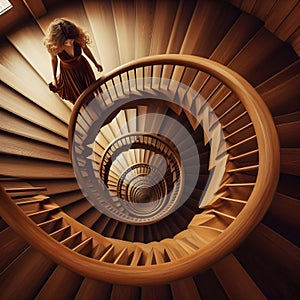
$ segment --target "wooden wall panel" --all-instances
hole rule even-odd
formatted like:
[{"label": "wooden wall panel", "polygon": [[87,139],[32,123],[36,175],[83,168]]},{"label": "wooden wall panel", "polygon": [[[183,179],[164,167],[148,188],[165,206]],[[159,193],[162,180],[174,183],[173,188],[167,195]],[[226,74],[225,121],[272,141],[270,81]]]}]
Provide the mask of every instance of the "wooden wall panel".
[{"label": "wooden wall panel", "polygon": [[14,9],[13,11],[12,9],[1,15],[1,19],[0,34],[2,36],[13,28],[17,27],[20,22],[25,22],[31,19],[32,17],[25,4],[22,0],[14,0],[9,2],[13,3]]}]

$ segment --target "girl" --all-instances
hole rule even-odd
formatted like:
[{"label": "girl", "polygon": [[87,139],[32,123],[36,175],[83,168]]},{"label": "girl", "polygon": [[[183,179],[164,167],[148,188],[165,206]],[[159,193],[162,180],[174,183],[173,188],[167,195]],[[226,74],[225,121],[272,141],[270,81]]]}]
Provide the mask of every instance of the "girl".
[{"label": "girl", "polygon": [[[87,45],[91,42],[88,36],[80,27],[67,20],[58,18],[51,22],[48,28],[44,43],[48,50],[51,56],[53,74],[54,82],[49,84],[50,90],[59,94],[62,99],[68,100],[74,104],[80,94],[92,83],[96,80],[95,76],[90,65],[84,56],[82,56],[82,50],[86,55],[94,64],[99,72],[103,70],[102,66],[98,64]],[[58,56],[60,61],[60,73],[57,77]]]}]

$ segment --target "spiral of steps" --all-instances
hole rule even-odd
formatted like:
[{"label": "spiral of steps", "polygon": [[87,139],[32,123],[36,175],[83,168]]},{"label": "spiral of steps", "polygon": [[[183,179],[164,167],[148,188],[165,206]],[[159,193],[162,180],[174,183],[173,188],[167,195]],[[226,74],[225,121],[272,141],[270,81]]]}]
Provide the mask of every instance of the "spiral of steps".
[{"label": "spiral of steps", "polygon": [[[49,0],[46,5],[47,14],[34,17],[15,30],[7,33],[1,40],[1,119],[0,191],[1,207],[0,234],[1,264],[0,287],[1,299],[53,299],[53,294],[60,299],[294,299],[299,296],[300,261],[299,242],[299,140],[297,136],[300,121],[298,84],[300,73],[298,35],[300,7],[298,1],[169,1],[78,1],[52,6]],[[56,16],[68,17],[81,24],[89,31],[94,42],[91,47],[104,66],[104,75],[79,98],[74,107],[48,92],[49,66],[41,41],[48,22]],[[243,88],[239,92],[233,78],[241,80]],[[154,209],[155,213],[146,214],[140,207]],[[276,154],[278,134],[281,157]],[[247,97],[242,93],[249,88]],[[250,83],[244,82],[238,73]]]}]

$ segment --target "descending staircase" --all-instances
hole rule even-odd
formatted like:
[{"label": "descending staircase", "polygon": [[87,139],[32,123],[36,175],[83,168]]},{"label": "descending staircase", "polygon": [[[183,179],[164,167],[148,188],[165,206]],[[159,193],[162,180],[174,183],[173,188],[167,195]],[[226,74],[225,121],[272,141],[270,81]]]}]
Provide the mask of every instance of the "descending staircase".
[{"label": "descending staircase", "polygon": [[[0,160],[1,176],[1,272],[0,289],[3,299],[52,299],[54,294],[62,299],[184,299],[295,299],[299,293],[299,190],[299,143],[296,138],[299,125],[299,58],[292,48],[278,39],[276,35],[283,39],[285,22],[293,29],[295,16],[300,13],[296,1],[289,1],[290,18],[276,29],[274,18],[280,20],[280,4],[256,4],[252,1],[241,1],[240,8],[258,15],[266,23],[224,1],[190,1],[187,7],[183,1],[106,1],[100,2],[85,1],[72,5],[59,6],[59,12],[90,28],[98,51],[107,72],[79,98],[70,115],[69,105],[47,91],[47,66],[36,62],[35,57],[43,58],[43,51],[32,52],[24,39],[26,31],[32,35],[32,44],[37,45],[42,36],[41,31],[57,12],[53,10],[43,17],[8,35],[1,45],[4,54],[1,60],[1,154]],[[220,65],[194,56],[206,57],[225,65],[243,75],[257,91],[270,109],[280,142],[280,162],[277,155],[277,138],[269,112],[251,87],[239,77]],[[147,218],[140,214],[139,206],[148,204],[156,213]],[[90,204],[92,196],[99,191],[100,206]],[[26,80],[34,80],[39,87],[33,91]],[[178,53],[182,55],[165,55],[139,58],[160,53]],[[277,187],[277,168],[280,163],[280,175]],[[107,28],[107,35],[99,33],[100,28]],[[162,21],[165,25],[164,31],[159,30]],[[91,165],[94,173],[86,175]],[[73,167],[68,152],[68,147],[72,157]]]}]

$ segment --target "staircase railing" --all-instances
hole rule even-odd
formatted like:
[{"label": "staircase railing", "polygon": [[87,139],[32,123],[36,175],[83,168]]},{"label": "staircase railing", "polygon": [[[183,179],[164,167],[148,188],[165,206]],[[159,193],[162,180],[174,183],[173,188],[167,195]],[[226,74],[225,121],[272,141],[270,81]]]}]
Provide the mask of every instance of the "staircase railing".
[{"label": "staircase railing", "polygon": [[[100,117],[102,126],[113,115],[115,107],[126,107],[129,92],[135,92],[135,101],[144,100],[146,94],[151,98],[151,89],[160,94],[160,98],[167,96],[174,98],[167,105],[176,111],[181,106],[186,113],[193,127],[203,126],[206,141],[210,143],[211,150],[210,167],[210,176],[205,192],[204,202],[198,203],[203,210],[198,213],[190,223],[187,229],[170,239],[166,239],[149,245],[137,245],[133,243],[110,239],[117,247],[131,250],[132,255],[126,259],[126,264],[111,263],[84,256],[69,249],[51,238],[24,215],[24,214],[1,189],[1,216],[8,223],[29,242],[57,262],[87,277],[116,283],[132,285],[158,284],[168,282],[194,274],[208,267],[237,247],[261,220],[269,206],[275,191],[279,174],[279,146],[277,134],[269,110],[253,87],[243,78],[235,72],[215,62],[202,58],[184,55],[160,55],[136,60],[120,67],[103,76],[81,95],[74,106],[69,127],[69,143],[70,153],[73,159],[90,127],[94,120]],[[85,110],[94,98],[98,99],[98,111]],[[199,95],[203,95],[208,104],[199,101]],[[212,114],[216,115],[206,122],[204,117]],[[97,134],[100,128],[93,128],[93,135]],[[141,94],[140,99],[138,94],[144,88],[147,92]],[[207,82],[211,82],[211,87],[207,89]],[[217,185],[217,190],[213,189],[210,185]],[[206,81],[200,80],[205,73]],[[180,84],[184,85],[186,89],[181,89]],[[78,126],[78,120],[84,120]]]}]

